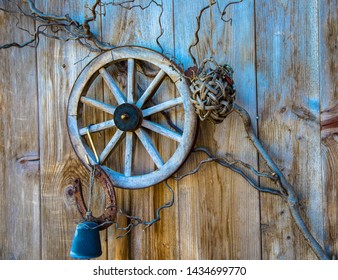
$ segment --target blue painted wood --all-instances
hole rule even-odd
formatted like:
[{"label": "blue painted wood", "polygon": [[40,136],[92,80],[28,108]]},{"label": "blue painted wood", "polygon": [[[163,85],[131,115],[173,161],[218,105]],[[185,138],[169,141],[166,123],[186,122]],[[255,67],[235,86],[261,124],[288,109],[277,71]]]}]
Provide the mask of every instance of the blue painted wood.
[{"label": "blue painted wood", "polygon": [[[31,48],[21,49],[0,49],[0,58],[1,62],[0,71],[0,160],[0,218],[1,222],[0,229],[0,259],[25,259],[41,259],[40,253],[41,239],[38,233],[41,227],[40,214],[40,175],[39,171],[40,159],[38,127],[37,74],[34,70],[36,58],[35,50]],[[34,22],[26,18],[0,12],[0,22],[1,28],[0,45],[15,41],[22,42],[26,41],[26,32],[13,32],[19,18],[23,27],[34,31]],[[12,9],[14,5],[5,1],[1,1],[1,8]]]},{"label": "blue painted wood", "polygon": [[[316,238],[322,243],[324,236],[324,212],[323,201],[324,187],[321,181],[321,162],[319,113],[320,115],[319,69],[318,18],[318,4],[316,0],[310,1],[270,1],[260,0],[255,2],[256,12],[257,85],[258,112],[259,118],[259,135],[266,147],[286,176],[295,187],[296,192],[304,205],[303,209],[306,220]],[[291,221],[289,213],[281,199],[265,195],[261,198],[263,233],[262,237],[263,259],[306,259],[315,257]]]},{"label": "blue painted wood", "polygon": [[322,183],[325,189],[325,195],[323,204],[325,211],[325,241],[326,249],[333,255],[338,255],[338,238],[337,193],[338,189],[337,185],[338,179],[338,99],[338,81],[337,77],[338,69],[337,44],[338,30],[337,22],[338,20],[338,0],[331,0],[329,1],[318,1],[319,7],[319,49],[320,93],[321,121],[322,129],[321,133],[322,141],[322,152],[321,150],[323,168],[322,169]]},{"label": "blue painted wood", "polygon": [[[226,169],[211,162],[198,173],[179,182],[180,232],[180,258],[185,259],[261,259],[260,241],[259,196],[245,181]],[[252,117],[256,116],[255,36],[254,26],[254,1],[245,1],[238,5],[229,6],[225,19],[233,17],[232,24],[221,21],[217,5],[205,11],[201,18],[201,28],[199,32],[199,43],[190,50],[196,58],[198,64],[211,56],[220,64],[229,64],[235,69],[234,78],[237,91],[237,101],[249,110]],[[205,146],[218,155],[223,156],[227,153],[233,154],[235,158],[250,162],[253,166],[257,165],[256,152],[245,136],[244,128],[239,117],[231,114],[222,124],[214,125],[207,123],[201,123],[200,133],[196,143],[197,146]],[[208,6],[211,1],[175,1],[175,52],[177,59],[183,63],[186,68],[192,66],[193,60],[189,55],[189,46],[196,42],[194,34],[197,26],[196,19],[201,9]],[[193,155],[179,173],[193,169],[204,156]],[[225,7],[226,3],[220,1],[220,10]]]},{"label": "blue painted wood", "polygon": [[[338,157],[336,115],[337,113],[337,60],[336,55],[337,22],[337,0],[244,0],[241,4],[230,6],[224,18],[232,17],[232,25],[222,22],[216,5],[206,10],[201,20],[200,43],[191,50],[199,62],[212,55],[219,63],[229,63],[234,69],[238,103],[248,109],[252,118],[258,117],[256,128],[264,145],[300,195],[306,220],[315,236],[321,242],[325,240],[326,247],[331,253],[337,253],[337,168]],[[67,258],[75,228],[75,222],[79,220],[76,210],[64,200],[64,189],[76,175],[88,180],[88,172],[82,167],[71,148],[64,120],[69,92],[78,74],[90,59],[81,61],[88,53],[86,49],[71,42],[65,44],[54,40],[41,40],[36,59],[33,50],[6,50],[4,62],[5,71],[1,81],[5,86],[0,86],[3,122],[0,126],[6,138],[1,138],[1,176],[3,182],[0,189],[1,236],[5,236],[0,242],[1,255],[3,258],[27,258],[62,259]],[[171,180],[170,183],[174,187],[176,202],[174,207],[164,210],[161,222],[144,232],[140,227],[126,238],[116,240],[116,233],[112,227],[107,232],[101,232],[103,259],[316,259],[291,220],[284,201],[268,195],[259,195],[241,177],[211,163],[205,165],[195,176],[188,177],[177,184]],[[161,10],[153,0],[148,9],[136,7],[132,11],[118,6],[107,6],[105,18],[102,14],[94,25],[95,32],[115,45],[138,45],[160,51],[185,68],[193,65],[188,50],[194,39],[198,13],[211,2],[207,1],[164,0],[162,18],[163,36],[157,20]],[[230,152],[236,157],[264,170],[264,162],[260,161],[245,135],[240,120],[236,116],[229,116],[225,122],[217,126],[202,123],[196,144],[210,147],[212,151],[220,155]],[[120,208],[148,220],[152,219],[157,207],[170,199],[163,184],[143,191],[117,191]],[[79,20],[89,12],[80,1],[35,1],[39,8],[46,12],[69,14]],[[41,155],[40,174],[24,180],[21,173],[16,177],[22,154],[26,155],[28,141],[34,154],[23,159]],[[193,155],[178,173],[181,174],[194,168],[203,157]],[[136,156],[145,162],[139,171],[150,169],[153,164],[144,151],[137,149]],[[160,137],[155,139],[161,153],[176,150]],[[92,90],[94,96],[108,100],[103,84],[98,83]],[[13,222],[24,210],[32,214],[17,226]],[[20,35],[12,33],[16,20],[12,20],[3,38]],[[37,119],[36,111],[39,110],[39,130],[36,125],[27,126],[27,120],[23,120],[24,112],[32,125]],[[94,136],[95,140],[111,138],[109,132]],[[93,113],[99,122],[106,120],[104,114]],[[38,97],[38,105],[32,101],[27,104],[27,97]],[[140,88],[149,82],[146,78],[138,80]],[[25,232],[26,239],[16,242],[16,237]],[[16,58],[28,63],[19,69]],[[159,90],[166,97],[166,83]],[[7,91],[18,94],[14,98],[8,96]],[[12,200],[21,206],[12,209]],[[129,222],[125,218],[119,217],[121,224]],[[227,3],[219,1],[221,11]],[[120,161],[110,163],[118,169]],[[97,207],[100,205],[100,194],[97,194]],[[150,1],[139,1],[145,7]],[[20,130],[20,138],[13,134]],[[19,189],[31,185],[33,189]],[[18,163],[13,165],[13,160],[19,158]],[[15,180],[6,179],[13,175]],[[179,121],[180,115],[173,116]]]}]

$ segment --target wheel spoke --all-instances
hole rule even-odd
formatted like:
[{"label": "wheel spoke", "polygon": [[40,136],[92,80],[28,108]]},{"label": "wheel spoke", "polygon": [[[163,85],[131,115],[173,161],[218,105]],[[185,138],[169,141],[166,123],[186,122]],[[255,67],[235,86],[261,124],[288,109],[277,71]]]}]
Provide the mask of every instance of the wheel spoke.
[{"label": "wheel spoke", "polygon": [[156,105],[147,109],[143,110],[143,116],[146,117],[153,114],[160,112],[165,110],[176,106],[183,103],[183,99],[182,97],[178,97],[178,98],[173,99]]},{"label": "wheel spoke", "polygon": [[179,142],[182,140],[182,135],[178,133],[164,127],[158,124],[147,120],[143,120],[142,125],[144,127],[162,135],[169,138]]},{"label": "wheel spoke", "polygon": [[[89,130],[90,133],[95,132],[96,132],[110,128],[115,127],[115,123],[114,120],[108,120],[110,121],[106,121],[96,124],[90,125]],[[84,127],[79,130],[80,135],[82,136],[86,134],[88,130],[88,127]]]},{"label": "wheel spoke", "polygon": [[126,103],[126,99],[124,95],[116,83],[113,78],[104,67],[99,70],[99,71],[101,75],[110,89],[116,100],[119,105],[125,103]]},{"label": "wheel spoke", "polygon": [[135,132],[146,150],[158,168],[162,167],[164,164],[163,160],[160,155],[149,136],[148,135],[142,128],[137,129]]},{"label": "wheel spoke", "polygon": [[166,75],[166,73],[162,70],[160,70],[160,71],[156,76],[152,82],[150,84],[146,90],[137,102],[136,105],[137,107],[142,108],[142,107],[145,103],[148,100],[154,95],[164,79]]},{"label": "wheel spoke", "polygon": [[129,177],[132,173],[132,169],[133,153],[133,132],[127,132],[126,137],[126,141],[125,160],[125,164],[124,175]]},{"label": "wheel spoke", "polygon": [[119,141],[124,133],[123,131],[119,130],[117,130],[107,145],[102,152],[99,157],[100,163],[103,163],[106,159],[107,157],[113,150],[117,145]]},{"label": "wheel spoke", "polygon": [[113,115],[116,108],[116,107],[113,106],[96,100],[88,97],[82,96],[80,100],[81,100],[81,102],[91,107],[92,107],[96,108],[105,112]]},{"label": "wheel spoke", "polygon": [[127,98],[127,102],[130,103],[134,103],[135,101],[136,96],[135,87],[135,60],[133,59],[128,59],[128,73]]}]

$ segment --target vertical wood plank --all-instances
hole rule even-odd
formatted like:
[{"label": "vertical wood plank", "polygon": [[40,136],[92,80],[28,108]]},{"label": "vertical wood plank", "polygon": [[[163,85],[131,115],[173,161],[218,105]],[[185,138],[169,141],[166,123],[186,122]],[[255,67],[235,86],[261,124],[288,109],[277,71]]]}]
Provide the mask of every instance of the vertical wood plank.
[{"label": "vertical wood plank", "polygon": [[[320,243],[323,239],[323,189],[321,184],[320,137],[319,117],[320,103],[319,97],[318,42],[318,16],[317,1],[273,1],[257,0],[256,4],[257,84],[259,123],[259,136],[270,154],[295,189],[301,202],[303,213],[312,232]],[[263,259],[311,259],[316,258],[293,223],[287,207],[281,199],[267,195],[262,195],[261,204],[262,214],[261,218],[263,242]]]},{"label": "vertical wood plank", "polygon": [[[260,259],[259,202],[259,194],[237,175],[222,167],[211,163],[205,165],[198,173],[179,182],[180,232],[180,258],[185,259]],[[237,102],[247,108],[252,116],[256,116],[255,72],[254,9],[253,1],[245,1],[238,5],[231,6],[227,11],[227,16],[233,18],[232,25],[224,23],[215,5],[202,16],[199,37],[200,43],[192,50],[199,63],[204,59],[213,56],[219,64],[229,63],[235,70],[234,78],[237,90]],[[238,116],[232,114],[221,124],[216,126],[209,123],[201,123],[196,146],[206,146],[215,154],[221,156],[230,153],[236,158],[250,162],[253,166],[257,165],[256,153],[246,137],[242,123]],[[186,68],[193,65],[188,52],[189,45],[195,42],[194,35],[197,26],[195,20],[202,8],[208,5],[211,1],[199,1],[193,2],[181,1],[175,3],[175,54],[177,59],[182,62]],[[201,157],[192,156],[179,173],[194,169]],[[222,10],[227,3],[220,3]]]},{"label": "vertical wood plank", "polygon": [[337,78],[338,66],[337,48],[338,26],[337,28],[338,13],[337,9],[338,5],[338,1],[333,0],[329,1],[318,1],[319,5],[319,33],[320,73],[320,90],[321,112],[322,162],[323,166],[322,170],[323,186],[325,189],[324,205],[325,213],[325,243],[327,251],[336,256],[338,255],[338,221],[337,210],[338,168],[338,89],[338,82]]},{"label": "vertical wood plank", "polygon": [[[35,68],[36,64],[35,48],[14,49],[0,50],[1,69],[0,82],[0,110],[1,114],[0,129],[0,216],[1,223],[0,228],[0,259],[40,259],[40,195],[39,172],[39,158],[38,115],[36,76]],[[16,42],[22,43],[30,39],[27,33],[19,30],[13,31],[17,23],[17,18],[11,14],[6,14],[0,10],[0,17],[1,35],[0,44]],[[31,31],[34,31],[34,21],[23,17],[19,17],[21,26]],[[11,4],[1,3],[2,8],[12,9]]]},{"label": "vertical wood plank", "polygon": [[[258,116],[259,135],[268,151],[295,187],[301,201],[303,214],[314,235],[320,242],[325,241],[326,249],[332,254],[338,255],[337,230],[337,180],[338,176],[337,103],[337,0],[324,1],[246,0],[241,4],[228,7],[226,18],[233,18],[232,25],[222,22],[216,5],[202,16],[199,44],[192,51],[199,62],[212,55],[218,63],[227,63],[234,67],[238,103],[247,109],[252,117]],[[41,39],[38,50],[32,48],[0,50],[2,65],[0,80],[0,155],[1,159],[0,168],[0,259],[67,259],[76,224],[81,220],[75,206],[65,198],[65,188],[76,177],[82,178],[87,199],[89,175],[77,158],[69,141],[66,124],[66,113],[68,98],[76,77],[95,54],[81,61],[89,52],[75,43]],[[204,164],[198,173],[179,182],[168,180],[175,193],[175,203],[173,207],[162,212],[161,221],[145,231],[140,226],[126,237],[116,240],[118,234],[113,227],[101,233],[103,259],[307,259],[316,258],[294,225],[283,201],[269,195],[260,195],[236,174],[213,163]],[[187,48],[195,40],[196,16],[211,1],[163,1],[164,11],[162,17],[163,36],[158,38],[161,32],[158,20],[161,11],[155,2],[144,0],[124,4],[129,7],[133,5],[150,6],[143,10],[138,6],[131,10],[110,4],[95,24],[96,33],[116,45],[138,45],[161,51],[155,40],[160,41],[166,55],[186,67],[193,66]],[[218,155],[232,154],[237,158],[264,169],[264,163],[260,161],[245,135],[240,119],[233,113],[221,125],[201,124],[196,146],[205,146]],[[143,190],[117,190],[118,206],[129,214],[139,216],[146,220],[152,219],[158,207],[171,199],[163,183]],[[91,5],[95,1],[37,1],[36,6],[47,13],[68,14],[82,22],[89,12],[85,5]],[[17,20],[0,11],[1,43],[17,40],[22,42],[27,34],[14,30]],[[106,87],[99,78],[89,93],[99,100],[110,101]],[[138,143],[135,153],[136,159],[144,162],[136,171],[141,172],[153,167],[153,163]],[[153,140],[161,153],[173,153],[176,145],[156,135]],[[111,137],[113,130],[92,136],[100,152]],[[193,154],[179,171],[179,175],[194,168],[204,156]],[[86,113],[87,124],[104,120],[107,116],[98,110],[89,109]],[[160,101],[175,90],[165,81],[154,101]],[[94,215],[104,204],[102,193],[98,188],[95,192]],[[149,84],[150,78],[142,77],[136,72],[139,93]],[[33,30],[34,22],[20,17],[23,26]],[[119,161],[109,160],[113,167],[123,168],[124,158]],[[119,225],[126,225],[127,219],[120,214]],[[220,10],[228,3],[219,0]],[[126,83],[120,77],[119,82],[124,90]],[[257,97],[256,86],[255,60],[257,69]],[[122,155],[123,145],[116,152]],[[180,116],[171,115],[178,121]]]},{"label": "vertical wood plank", "polygon": [[[65,196],[65,189],[77,177],[83,181],[84,189],[88,189],[89,173],[82,165],[75,154],[69,140],[66,123],[67,109],[67,104],[70,92],[76,78],[89,60],[81,60],[88,55],[88,51],[79,45],[72,42],[67,43],[48,39],[41,39],[38,51],[38,63],[37,67],[39,82],[39,115],[41,162],[41,209],[42,259],[69,259],[69,253],[76,225],[81,219],[75,205],[70,205]],[[68,14],[75,19],[82,22],[89,11],[84,7],[85,3],[80,1],[65,2],[61,1],[36,1],[36,5],[40,10],[62,15]],[[106,258],[105,251],[105,232],[101,233],[101,239],[103,254],[101,258]],[[89,197],[85,192],[85,198]],[[88,5],[92,3],[87,0]]]},{"label": "vertical wood plank", "polygon": [[[145,1],[137,1],[137,2],[126,3],[125,6],[130,8],[137,4],[145,7],[150,3],[149,7],[143,10],[138,7],[130,9],[123,8],[119,6],[110,6],[106,8],[107,16],[102,18],[102,34],[104,39],[117,46],[130,45],[136,45],[149,48],[161,52],[161,47],[157,45],[156,39],[158,39],[164,51],[169,57],[172,56],[174,47],[173,38],[173,34],[172,1],[163,1],[163,13],[161,19],[164,34],[159,38],[161,31],[158,20],[161,12],[160,7],[153,2]],[[141,225],[125,237],[116,240],[116,236],[122,233],[121,231],[115,232],[113,227],[108,230],[108,241],[109,245],[108,254],[109,259],[178,259],[178,220],[176,219],[178,211],[177,204],[169,209],[165,209],[161,214],[161,221],[144,231]],[[129,191],[129,190],[117,189],[118,206],[129,214],[138,216],[147,221],[153,219],[158,207],[171,199],[163,183],[147,189]],[[137,138],[134,154],[134,164],[137,166],[136,171],[141,172],[150,170],[154,165],[147,153],[141,146]],[[173,144],[166,142],[161,143],[161,139],[152,138],[161,154],[165,154],[173,151]],[[137,88],[142,94],[142,89],[149,85],[151,79],[148,79],[138,71],[136,73]],[[157,95],[166,95],[167,97],[172,94],[173,85],[169,90],[159,89]],[[126,225],[128,221],[122,216],[120,216],[118,221],[120,226]],[[170,182],[170,185],[175,188],[175,182]],[[125,161],[121,155],[121,165]],[[108,16],[113,14],[114,17]],[[119,165],[118,161],[115,165]]]}]

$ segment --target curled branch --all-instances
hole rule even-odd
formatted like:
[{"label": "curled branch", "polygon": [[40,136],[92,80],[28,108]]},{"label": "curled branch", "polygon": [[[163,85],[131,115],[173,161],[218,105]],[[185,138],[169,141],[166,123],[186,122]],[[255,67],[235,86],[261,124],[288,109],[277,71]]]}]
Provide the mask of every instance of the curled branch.
[{"label": "curled branch", "polygon": [[[259,172],[252,166],[241,161],[227,158],[218,157],[213,155],[205,148],[198,147],[193,151],[198,152],[203,152],[207,154],[208,158],[201,161],[195,169],[174,179],[179,180],[186,176],[191,175],[196,173],[204,163],[213,161],[226,167],[239,174],[253,187],[259,191],[276,195],[282,197],[286,203],[290,211],[292,217],[295,223],[307,242],[319,259],[327,260],[331,258],[328,255],[311,233],[304,220],[300,212],[300,203],[294,190],[294,187],[288,182],[283,174],[263,147],[260,141],[254,132],[251,119],[249,113],[243,108],[237,104],[234,104],[233,112],[238,113],[243,122],[246,133],[256,149],[265,161],[271,172]],[[240,168],[235,166],[237,164],[251,171],[256,175],[260,177],[266,177],[276,183],[280,190],[277,190],[269,188],[262,188],[257,184]]]},{"label": "curled branch", "polygon": [[27,46],[31,46],[35,41],[35,39],[31,39],[33,40],[30,40],[24,43],[20,44],[16,42],[8,43],[1,46],[0,45],[0,49],[5,49],[13,47],[19,48],[23,48]]},{"label": "curled branch", "polygon": [[197,65],[197,61],[195,57],[192,53],[192,48],[197,46],[199,42],[199,33],[201,26],[201,20],[203,13],[207,10],[211,8],[211,6],[215,4],[217,2],[215,1],[211,1],[209,5],[201,9],[199,14],[196,18],[197,26],[195,32],[194,31],[195,42],[190,45],[188,49],[189,54],[193,61],[193,63],[196,67]]},{"label": "curled branch", "polygon": [[135,216],[131,216],[127,214],[122,211],[120,211],[120,213],[127,217],[130,221],[128,225],[125,227],[120,228],[117,223],[116,225],[116,229],[119,230],[125,231],[125,233],[121,235],[117,236],[117,239],[124,237],[130,233],[133,228],[138,227],[136,226],[141,225],[145,226],[144,230],[151,226],[157,222],[160,221],[161,217],[161,211],[166,208],[173,206],[174,202],[174,192],[172,188],[170,186],[167,181],[164,182],[166,187],[170,192],[171,194],[171,200],[158,208],[155,215],[155,218],[149,221],[145,221],[140,218]]},{"label": "curled branch", "polygon": [[[71,18],[68,14],[64,15],[57,15],[50,13],[45,13],[36,7],[34,2],[32,0],[28,0],[16,5],[18,11],[14,11],[0,7],[1,11],[11,14],[19,14],[31,18],[38,23],[37,31],[31,35],[32,38],[21,44],[15,42],[2,45],[0,49],[15,47],[22,48],[28,46],[33,47],[37,47],[41,36],[63,41],[67,41],[74,40],[86,48],[91,52],[101,52],[110,50],[116,47],[100,39],[92,32],[90,23],[97,21],[97,15],[105,15],[105,13],[100,13],[101,8],[105,9],[107,5],[118,6],[130,10],[137,8],[144,10],[148,8],[153,4],[161,8],[158,20],[160,29],[160,33],[156,40],[157,45],[158,45],[163,53],[164,51],[159,39],[164,35],[164,30],[162,24],[163,6],[163,2],[159,3],[154,0],[150,0],[147,5],[143,6],[138,4],[129,6],[126,4],[134,3],[136,0],[130,0],[119,2],[112,1],[110,2],[104,2],[97,0],[95,2],[91,7],[87,6],[90,11],[91,15],[84,19],[82,23]],[[28,7],[24,10],[23,3],[27,1]],[[44,31],[40,30],[44,27]]]},{"label": "curled branch", "polygon": [[296,194],[292,185],[288,182],[283,174],[266,151],[263,147],[261,143],[258,138],[254,132],[250,116],[248,112],[243,108],[236,103],[233,110],[238,113],[242,119],[246,131],[251,141],[257,150],[266,162],[270,169],[275,173],[278,178],[279,185],[282,190],[283,196],[289,208],[292,217],[298,228],[301,232],[307,242],[319,259],[323,259],[326,260],[330,259],[328,255],[321,246],[316,240],[310,232],[302,217],[300,213],[300,204]]},{"label": "curled branch", "polygon": [[119,2],[115,3],[115,2],[106,3],[105,5],[110,5],[119,6],[125,9],[130,10],[137,8],[144,10],[148,8],[153,4],[160,8],[160,14],[158,18],[158,22],[160,30],[160,33],[156,39],[156,42],[160,49],[163,54],[164,50],[160,42],[160,38],[162,37],[164,33],[164,29],[162,23],[162,18],[164,10],[163,5],[163,0],[161,0],[161,3],[158,3],[158,2],[154,0],[150,0],[146,5],[136,4],[128,6],[127,4],[133,3],[136,1],[134,0],[126,0],[128,1]]},{"label": "curled branch", "polygon": [[228,22],[232,23],[232,18],[227,19],[223,19],[226,14],[228,8],[232,5],[241,3],[244,0],[234,1],[233,1],[229,3],[221,10],[219,3],[219,0],[210,0],[210,4],[206,6],[200,10],[199,14],[196,18],[196,28],[194,34],[194,42],[189,46],[188,51],[195,67],[196,66],[197,68],[197,61],[195,57],[192,52],[192,48],[196,47],[198,44],[200,40],[199,39],[199,33],[201,26],[201,18],[205,11],[212,8],[213,5],[217,4],[218,9],[221,17],[220,16],[221,20],[227,23]]},{"label": "curled branch", "polygon": [[227,23],[227,22],[231,22],[229,23],[232,24],[232,18],[226,19],[224,19],[224,17],[226,14],[228,7],[232,5],[241,3],[244,0],[240,0],[238,1],[234,1],[227,4],[226,5],[223,9],[222,11],[220,8],[219,2],[217,2],[217,5],[219,12],[221,16],[221,20]]},{"label": "curled branch", "polygon": [[213,155],[207,148],[203,147],[198,147],[193,150],[193,152],[202,152],[208,155],[208,158],[201,160],[195,169],[184,174],[173,178],[178,181],[189,175],[192,175],[198,172],[202,165],[209,162],[215,162],[237,173],[243,177],[249,184],[257,190],[262,192],[269,193],[275,195],[282,196],[283,194],[278,190],[271,188],[262,187],[257,184],[254,180],[245,173],[245,171],[238,167],[235,166],[239,164],[255,173],[254,174],[260,177],[266,177],[275,181],[278,179],[275,176],[266,172],[259,172],[252,166],[239,160],[235,160],[231,158],[220,157]]},{"label": "curled branch", "polygon": [[[152,3],[161,8],[159,19],[160,35],[155,39],[163,54],[163,49],[159,41],[164,32],[161,20],[163,13],[163,2],[159,3],[154,0],[149,0],[148,4],[144,6],[140,5],[126,5],[135,2],[135,0],[128,0],[120,2],[113,1],[105,3],[98,0],[89,8],[91,16],[83,20],[82,23],[73,19],[68,15],[58,15],[45,13],[38,9],[32,0],[26,0],[17,5],[17,11],[10,10],[0,7],[0,10],[12,15],[22,15],[31,18],[38,23],[35,33],[30,32],[24,28],[17,25],[18,28],[28,33],[32,37],[24,43],[13,42],[6,44],[0,46],[0,49],[5,49],[13,47],[20,48],[28,46],[33,47],[37,47],[41,36],[58,40],[65,41],[75,40],[91,52],[100,52],[110,50],[115,46],[101,40],[92,32],[90,23],[95,22],[100,8],[104,8],[109,5],[118,6],[130,10],[136,8],[147,9]],[[239,160],[228,157],[220,157],[212,155],[206,148],[196,148],[195,152],[204,152],[208,157],[200,162],[195,169],[174,179],[180,180],[186,176],[194,174],[200,169],[203,164],[213,161],[241,175],[253,187],[258,191],[280,196],[285,200],[290,210],[290,212],[297,226],[319,259],[330,259],[328,255],[311,234],[300,213],[300,204],[293,187],[286,179],[280,170],[265,150],[254,132],[251,120],[248,112],[237,104],[234,104],[233,111],[239,114],[244,124],[245,129],[251,141],[257,150],[266,162],[271,172],[260,172],[250,165]],[[199,32],[201,28],[201,18],[205,12],[217,3],[218,10],[221,16],[221,20],[225,22],[231,22],[231,18],[225,20],[226,10],[231,5],[240,3],[244,0],[235,1],[228,3],[222,11],[217,0],[210,0],[210,4],[201,9],[196,19],[197,24],[194,36],[194,42],[189,46],[188,51],[193,63],[197,68],[197,61],[192,52],[192,48],[196,47],[199,42]],[[165,183],[172,195],[171,201],[163,205],[157,209],[155,218],[148,222],[136,217],[125,214],[130,220],[129,226],[122,228],[116,228],[127,231],[121,237],[126,235],[136,226],[141,224],[148,227],[160,220],[161,211],[165,208],[171,207],[174,202],[174,193],[166,181]],[[244,171],[252,171],[256,176],[270,178],[281,189],[265,188],[260,186]],[[167,119],[170,126],[174,128],[169,117]],[[28,3],[28,8],[23,8],[24,3]]]},{"label": "curled branch", "polygon": [[[37,47],[41,36],[63,41],[68,41],[73,40],[77,41],[91,51],[98,52],[109,50],[115,47],[107,43],[102,41],[97,38],[91,30],[89,23],[96,20],[97,10],[102,4],[102,1],[97,0],[94,5],[90,8],[92,15],[86,19],[81,23],[73,19],[68,15],[61,16],[50,13],[45,13],[37,8],[32,0],[27,0],[28,7],[26,12],[22,4],[16,4],[18,11],[12,11],[1,8],[2,11],[12,14],[13,13],[25,16],[31,18],[36,21],[38,25],[34,34],[30,34],[32,38],[21,44],[14,42],[0,46],[0,49],[15,47],[22,48],[26,46]],[[22,28],[19,29],[29,32]]]}]

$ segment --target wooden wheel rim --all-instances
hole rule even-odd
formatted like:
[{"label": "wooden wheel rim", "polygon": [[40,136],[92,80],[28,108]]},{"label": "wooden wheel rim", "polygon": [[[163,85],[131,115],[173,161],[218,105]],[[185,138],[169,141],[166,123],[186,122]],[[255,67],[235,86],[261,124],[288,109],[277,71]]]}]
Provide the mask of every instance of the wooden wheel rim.
[{"label": "wooden wheel rim", "polygon": [[[143,129],[139,128],[134,132],[141,141],[149,154],[152,153],[151,157],[157,166],[157,170],[141,175],[131,175],[126,166],[131,164],[126,158],[125,167],[125,174],[122,174],[102,165],[103,168],[110,178],[113,184],[117,187],[128,189],[135,189],[148,187],[156,184],[170,177],[183,163],[189,154],[193,145],[197,126],[197,120],[192,103],[190,101],[190,90],[187,82],[178,68],[165,56],[152,50],[140,47],[129,46],[127,47],[120,47],[104,53],[92,60],[83,70],[78,77],[72,89],[68,104],[68,112],[67,117],[68,131],[72,145],[77,155],[84,165],[89,169],[90,167],[86,162],[86,156],[87,154],[91,165],[95,165],[95,157],[92,151],[85,143],[80,133],[80,129],[78,125],[78,109],[81,101],[92,83],[98,75],[105,75],[105,66],[124,60],[128,60],[128,69],[129,69],[129,61],[133,66],[134,60],[139,60],[149,62],[159,68],[162,75],[168,76],[175,85],[180,97],[170,100],[174,104],[168,104],[171,102],[164,102],[158,105],[171,108],[183,104],[184,114],[184,128],[183,133],[179,137],[176,132],[169,133],[169,138],[174,139],[178,142],[177,148],[168,161],[161,163],[152,147],[148,147],[149,142]],[[129,89],[124,99],[117,95],[116,98],[119,104],[128,103],[133,103],[129,97]],[[157,113],[154,105],[152,110],[144,109],[142,114],[153,114]],[[142,97],[133,102],[137,105],[142,106]],[[113,138],[122,137],[117,128],[117,135],[115,134]],[[129,70],[128,70],[128,82],[130,77]],[[142,123],[149,126],[149,122]]]}]

